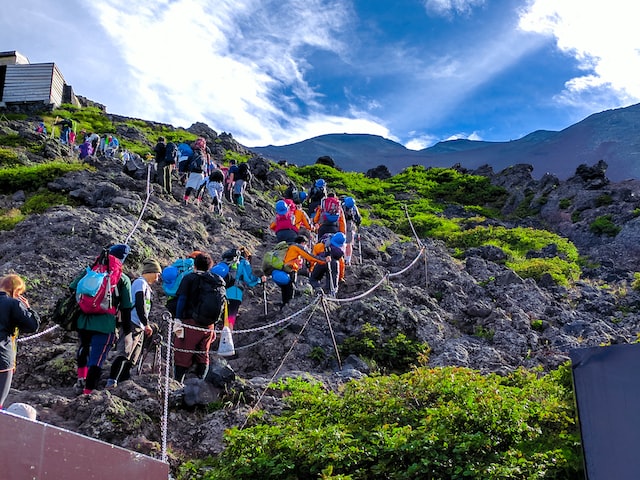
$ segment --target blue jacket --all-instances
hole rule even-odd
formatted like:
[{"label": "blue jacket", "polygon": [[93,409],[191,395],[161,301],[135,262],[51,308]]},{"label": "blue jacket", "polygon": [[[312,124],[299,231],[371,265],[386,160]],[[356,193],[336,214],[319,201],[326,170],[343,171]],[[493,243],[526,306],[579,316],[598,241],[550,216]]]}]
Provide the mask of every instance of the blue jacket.
[{"label": "blue jacket", "polygon": [[261,283],[261,279],[253,274],[250,263],[245,258],[241,258],[238,263],[235,278],[235,284],[231,287],[227,288],[227,298],[230,300],[235,300],[242,301],[243,297],[243,288],[245,285],[252,288]]},{"label": "blue jacket", "polygon": [[36,332],[40,325],[40,319],[37,313],[31,309],[26,307],[20,300],[12,298],[5,292],[0,292],[0,371],[6,371],[15,368],[16,350],[16,330],[28,333]]}]

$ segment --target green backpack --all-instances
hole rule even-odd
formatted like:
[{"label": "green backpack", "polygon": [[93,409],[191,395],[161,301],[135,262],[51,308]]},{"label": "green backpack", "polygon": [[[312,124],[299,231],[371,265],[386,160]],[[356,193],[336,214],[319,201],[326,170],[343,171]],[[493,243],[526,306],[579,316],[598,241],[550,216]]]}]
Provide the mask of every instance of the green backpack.
[{"label": "green backpack", "polygon": [[289,265],[285,265],[284,260],[287,251],[290,245],[285,241],[281,241],[275,245],[273,249],[265,252],[262,264],[262,269],[265,275],[269,275],[275,270],[282,270],[288,272],[293,271]]}]

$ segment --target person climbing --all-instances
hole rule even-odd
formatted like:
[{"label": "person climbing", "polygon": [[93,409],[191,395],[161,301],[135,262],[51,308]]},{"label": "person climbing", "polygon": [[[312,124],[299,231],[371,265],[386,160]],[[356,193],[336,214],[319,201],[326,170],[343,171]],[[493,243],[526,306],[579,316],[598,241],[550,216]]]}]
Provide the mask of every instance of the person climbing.
[{"label": "person climbing", "polygon": [[179,152],[178,165],[178,180],[180,185],[184,186],[186,183],[188,175],[188,168],[189,160],[193,154],[193,148],[189,144],[185,142],[180,142],[177,147]]},{"label": "person climbing", "polygon": [[241,209],[244,209],[244,199],[246,191],[251,181],[252,175],[249,165],[246,161],[238,165],[238,171],[234,175],[233,190],[232,195],[233,203]]},{"label": "person climbing", "polygon": [[130,379],[130,370],[137,362],[142,352],[144,336],[150,336],[154,330],[149,318],[152,304],[152,293],[151,286],[159,281],[162,269],[160,265],[156,260],[148,259],[143,262],[141,275],[132,283],[131,292],[134,307],[131,312],[129,323],[122,323],[122,330],[117,343],[118,356],[114,359],[106,385],[106,389],[117,388],[118,382]]},{"label": "person climbing", "polygon": [[233,203],[233,193],[234,185],[238,171],[237,163],[235,159],[231,159],[229,162],[229,166],[226,173],[225,182],[225,198],[228,202]]},{"label": "person climbing", "polygon": [[[314,247],[313,254],[318,257],[325,259],[325,263],[315,265],[310,274],[310,284],[317,290],[322,289],[326,293],[332,296],[336,296],[337,294],[339,283],[344,281],[345,276],[344,255],[343,249],[345,241],[345,236],[341,231],[333,234],[325,234]],[[321,281],[326,274],[324,289],[321,285]]]},{"label": "person climbing", "polygon": [[177,145],[173,142],[168,142],[165,147],[164,155],[162,160],[157,160],[158,164],[158,171],[159,183],[162,189],[162,192],[170,195],[172,192],[172,172],[178,161],[178,152]]},{"label": "person climbing", "polygon": [[[216,337],[214,325],[220,318],[222,314],[222,305],[218,304],[214,307],[219,311],[201,311],[205,306],[209,307],[208,297],[213,296],[206,288],[211,282],[221,286],[224,291],[224,281],[217,275],[209,272],[214,263],[208,253],[199,253],[194,260],[194,271],[183,277],[177,292],[176,321],[174,343],[174,377],[178,382],[183,383],[185,377],[190,368],[195,365],[195,373],[199,378],[204,379],[209,367],[209,353],[211,345]],[[209,315],[213,317],[210,324],[204,325],[195,318],[201,315]]]},{"label": "person climbing", "polygon": [[309,190],[308,200],[307,213],[310,218],[313,218],[315,215],[317,207],[321,204],[322,200],[327,196],[327,190],[326,181],[323,179],[317,179],[313,187]]},{"label": "person climbing", "polygon": [[[116,325],[118,315],[122,322],[128,324],[133,306],[131,295],[131,282],[128,276],[122,272],[122,264],[130,252],[130,246],[123,244],[115,244],[108,249],[104,260],[108,262],[110,271],[117,271],[118,279],[112,287],[112,291],[107,293],[112,296],[112,303],[108,309],[98,310],[93,313],[81,313],[77,322],[78,329],[79,347],[77,353],[77,381],[74,387],[77,393],[89,394],[98,387],[102,371],[102,366],[116,337]],[[78,288],[80,281],[85,277],[84,273],[75,278],[68,287],[75,291],[79,295]],[[102,255],[96,259],[95,266],[100,259]]]},{"label": "person climbing", "polygon": [[313,222],[317,227],[317,234],[319,238],[328,233],[342,232],[344,234],[346,231],[346,227],[345,218],[339,200],[334,193],[329,193],[326,198],[323,199],[317,207],[313,218]]},{"label": "person climbing", "polygon": [[156,144],[154,147],[154,158],[156,170],[156,183],[160,185],[164,190],[164,172],[165,164],[166,144],[166,140],[164,136],[159,136]]},{"label": "person climbing", "polygon": [[187,167],[188,173],[188,179],[187,181],[183,199],[186,206],[189,202],[189,200],[192,193],[195,193],[197,199],[197,192],[205,177],[205,173],[207,162],[204,139],[199,138],[194,143],[193,150],[193,154],[190,159]]},{"label": "person climbing", "polygon": [[298,234],[298,228],[296,224],[295,208],[293,211],[285,200],[280,199],[275,204],[275,220],[271,223],[269,228],[276,234],[276,238],[278,242],[285,241],[288,243],[293,243]]},{"label": "person climbing", "polygon": [[353,243],[356,238],[358,229],[361,223],[361,216],[357,206],[353,197],[347,196],[342,200],[342,208],[344,215],[346,229],[345,236],[345,254],[344,259],[346,266],[351,264],[353,249]]},{"label": "person climbing", "polygon": [[24,294],[26,290],[26,284],[20,276],[15,274],[10,274],[0,278],[0,410],[2,409],[8,396],[16,366],[16,354],[17,348],[16,339],[19,332],[30,333],[36,332],[40,325],[40,317],[30,306]]},{"label": "person climbing", "polygon": [[[284,281],[279,281],[276,277],[274,280],[281,290],[282,300],[281,307],[284,307],[293,297],[297,280],[298,273],[302,272],[306,273],[306,266],[312,267],[320,265],[325,263],[325,259],[311,254],[305,249],[308,239],[302,235],[298,235],[287,249],[284,255],[284,270],[280,271],[288,273],[289,279],[284,278]],[[280,274],[281,278],[285,276]]]},{"label": "person climbing", "polygon": [[226,287],[228,303],[228,313],[227,322],[230,329],[233,330],[242,301],[245,287],[252,288],[266,281],[266,275],[259,277],[253,274],[251,263],[252,254],[247,247],[243,246],[237,249],[232,249],[228,251],[235,254],[232,259],[228,253],[226,259],[224,255],[222,260],[227,260],[229,268],[229,280]]},{"label": "person climbing", "polygon": [[224,191],[224,175],[222,170],[215,168],[199,187],[197,195],[197,201],[200,205],[206,190],[212,198],[212,202],[209,210],[221,216],[222,212],[222,207]]}]

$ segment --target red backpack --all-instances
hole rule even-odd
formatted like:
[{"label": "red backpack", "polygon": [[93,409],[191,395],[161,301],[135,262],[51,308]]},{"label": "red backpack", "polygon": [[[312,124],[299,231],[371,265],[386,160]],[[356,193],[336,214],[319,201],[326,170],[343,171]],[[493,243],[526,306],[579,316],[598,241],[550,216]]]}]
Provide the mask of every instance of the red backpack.
[{"label": "red backpack", "polygon": [[83,278],[79,281],[76,290],[76,297],[80,310],[87,314],[110,314],[115,315],[117,308],[114,299],[115,290],[122,274],[122,261],[109,253],[108,249],[105,249],[97,259],[91,268],[87,268],[87,272]]},{"label": "red backpack", "polygon": [[324,224],[327,223],[337,223],[339,219],[340,213],[341,208],[339,199],[336,197],[328,197],[322,200],[321,207],[321,212],[320,223]]}]

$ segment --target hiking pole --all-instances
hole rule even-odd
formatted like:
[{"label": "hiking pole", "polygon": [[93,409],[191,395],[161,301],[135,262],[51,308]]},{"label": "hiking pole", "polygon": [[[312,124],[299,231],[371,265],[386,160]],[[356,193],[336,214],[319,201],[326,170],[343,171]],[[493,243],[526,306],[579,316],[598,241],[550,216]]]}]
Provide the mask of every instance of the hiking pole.
[{"label": "hiking pole", "polygon": [[264,312],[265,316],[268,315],[267,295],[266,290],[266,282],[263,282],[263,294],[264,308]]},{"label": "hiking pole", "polygon": [[359,232],[357,234],[358,243],[359,257],[359,262],[361,266],[363,262],[362,257],[361,240],[361,236]]}]

